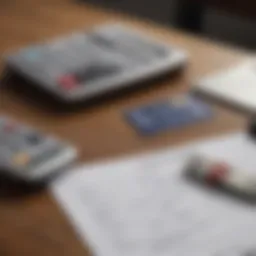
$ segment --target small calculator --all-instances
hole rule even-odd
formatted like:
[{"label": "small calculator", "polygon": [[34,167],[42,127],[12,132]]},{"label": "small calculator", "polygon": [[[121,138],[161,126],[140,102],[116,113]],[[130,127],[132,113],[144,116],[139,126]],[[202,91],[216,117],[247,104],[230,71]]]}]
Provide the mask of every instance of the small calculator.
[{"label": "small calculator", "polygon": [[34,86],[40,88],[49,93],[57,99],[65,103],[71,103],[80,102],[108,92],[115,91],[155,77],[181,68],[187,63],[187,55],[184,51],[165,42],[158,41],[138,31],[119,24],[108,24],[96,28],[88,32],[79,32],[45,43],[32,45],[10,54],[6,58],[7,67],[16,73],[32,81]]},{"label": "small calculator", "polygon": [[64,170],[67,165],[74,161],[77,155],[77,150],[68,144],[48,135],[45,135],[28,126],[19,123],[5,116],[0,116],[0,172],[9,176],[29,183],[45,181],[59,171]]}]

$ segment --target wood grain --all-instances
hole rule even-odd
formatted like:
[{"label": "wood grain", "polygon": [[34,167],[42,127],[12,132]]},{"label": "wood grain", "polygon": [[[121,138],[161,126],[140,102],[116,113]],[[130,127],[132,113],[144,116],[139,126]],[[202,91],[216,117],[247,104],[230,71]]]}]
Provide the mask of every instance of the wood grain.
[{"label": "wood grain", "polygon": [[[63,34],[67,34],[77,29],[86,28],[105,22],[123,22],[134,26],[154,36],[187,49],[191,56],[189,66],[183,73],[155,83],[148,87],[123,94],[117,97],[102,100],[76,111],[66,112],[51,111],[37,103],[28,96],[18,94],[4,85],[0,92],[0,112],[11,116],[19,120],[30,124],[43,131],[52,133],[69,141],[79,148],[81,154],[80,161],[87,162],[139,152],[188,142],[193,140],[240,129],[244,127],[244,121],[241,115],[214,105],[216,112],[215,118],[207,122],[195,125],[192,129],[188,127],[174,132],[167,132],[158,136],[147,138],[139,137],[123,120],[122,111],[127,108],[188,90],[191,81],[205,74],[238,62],[247,57],[246,53],[222,45],[218,45],[175,30],[161,27],[148,21],[139,21],[135,18],[121,15],[111,11],[106,12],[88,5],[79,4],[72,1],[50,0],[17,0],[15,1],[0,1],[0,31],[1,35],[0,52],[4,54],[14,49]],[[28,255],[47,256],[76,256],[89,255],[89,251],[80,242],[64,215],[46,191],[42,191],[28,196],[10,196],[0,190],[0,256]],[[21,80],[16,80],[15,85],[22,90],[26,84]],[[2,69],[5,63],[1,60]]]}]

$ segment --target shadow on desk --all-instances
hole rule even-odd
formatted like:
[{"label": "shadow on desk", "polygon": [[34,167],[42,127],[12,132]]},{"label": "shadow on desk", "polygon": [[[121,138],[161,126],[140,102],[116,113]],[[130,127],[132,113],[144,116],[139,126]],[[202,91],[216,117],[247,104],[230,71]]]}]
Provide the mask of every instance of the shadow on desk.
[{"label": "shadow on desk", "polygon": [[35,185],[27,184],[25,183],[15,179],[7,175],[1,174],[0,177],[0,200],[14,200],[14,201],[24,197],[33,196],[34,194],[43,193],[43,192],[45,188],[45,184],[33,184]]},{"label": "shadow on desk", "polygon": [[125,88],[123,88],[120,90],[115,90],[96,96],[91,99],[86,100],[75,103],[67,103],[60,101],[60,99],[49,93],[41,89],[40,87],[18,75],[9,70],[5,71],[1,79],[3,84],[1,88],[4,93],[11,94],[13,99],[18,97],[24,100],[25,104],[29,104],[33,108],[38,108],[44,111],[48,111],[55,112],[61,114],[66,114],[81,110],[85,108],[93,107],[99,104],[107,104],[120,98],[123,98],[130,95],[136,91],[141,91],[145,90],[145,94],[147,90],[154,86],[161,86],[166,80],[170,81],[170,85],[175,82],[175,79],[178,79],[183,72],[182,72],[184,68],[174,71],[165,73],[160,76],[153,79],[147,80]]}]

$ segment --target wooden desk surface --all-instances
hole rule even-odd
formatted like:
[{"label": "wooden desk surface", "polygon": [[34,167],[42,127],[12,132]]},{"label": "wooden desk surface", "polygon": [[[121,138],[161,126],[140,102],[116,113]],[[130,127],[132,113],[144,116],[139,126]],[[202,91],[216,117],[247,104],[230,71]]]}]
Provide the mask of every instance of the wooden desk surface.
[{"label": "wooden desk surface", "polygon": [[[177,31],[158,27],[146,22],[141,22],[109,12],[105,13],[90,6],[78,4],[63,0],[33,0],[9,1],[0,2],[0,31],[1,35],[0,48],[1,53],[20,47],[78,29],[87,27],[107,21],[120,21],[134,25],[166,41],[170,41],[188,50],[192,56],[188,69],[181,75],[157,83],[153,86],[104,101],[73,113],[60,113],[48,111],[31,102],[29,98],[19,96],[9,90],[1,89],[0,112],[10,115],[17,119],[30,124],[44,131],[53,133],[71,142],[81,150],[81,161],[99,160],[108,157],[115,157],[140,151],[173,145],[208,136],[242,128],[245,123],[241,117],[233,112],[216,107],[216,117],[208,122],[195,125],[193,129],[185,128],[175,132],[168,132],[158,136],[149,138],[140,137],[123,121],[122,110],[135,105],[145,103],[151,100],[171,95],[178,92],[183,92],[188,90],[189,81],[214,70],[236,63],[246,57],[244,53],[204,41],[189,35],[185,35]],[[6,196],[0,188],[0,256],[30,255],[45,256],[71,256],[89,255],[77,238],[66,218],[46,191],[26,197]],[[22,82],[18,82],[21,87]]]}]

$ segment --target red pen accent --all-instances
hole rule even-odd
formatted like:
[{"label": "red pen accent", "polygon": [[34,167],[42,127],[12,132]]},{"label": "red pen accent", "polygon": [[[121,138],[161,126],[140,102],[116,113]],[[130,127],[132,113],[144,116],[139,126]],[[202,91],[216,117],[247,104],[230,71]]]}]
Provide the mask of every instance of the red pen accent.
[{"label": "red pen accent", "polygon": [[214,184],[218,184],[222,182],[228,174],[230,169],[230,168],[227,164],[223,163],[219,163],[217,164],[213,164],[215,165],[211,166],[210,170],[207,176],[206,177],[207,182],[214,185]]}]

